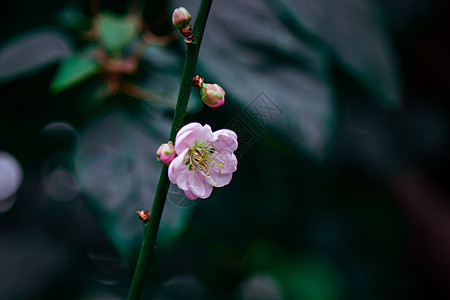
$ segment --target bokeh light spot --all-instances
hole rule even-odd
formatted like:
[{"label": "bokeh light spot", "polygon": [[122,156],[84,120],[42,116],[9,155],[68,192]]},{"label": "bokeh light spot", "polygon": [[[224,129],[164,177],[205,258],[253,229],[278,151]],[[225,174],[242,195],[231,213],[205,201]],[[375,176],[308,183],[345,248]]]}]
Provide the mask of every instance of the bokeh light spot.
[{"label": "bokeh light spot", "polygon": [[16,193],[22,182],[23,176],[22,168],[17,160],[10,154],[4,151],[0,151],[0,201],[7,200]]}]

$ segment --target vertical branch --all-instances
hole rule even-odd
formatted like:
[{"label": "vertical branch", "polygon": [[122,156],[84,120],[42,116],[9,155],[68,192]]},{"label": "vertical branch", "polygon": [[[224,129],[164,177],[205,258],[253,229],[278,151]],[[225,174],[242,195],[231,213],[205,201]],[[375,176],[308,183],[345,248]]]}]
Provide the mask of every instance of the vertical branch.
[{"label": "vertical branch", "polygon": [[[149,222],[144,225],[144,237],[136,267],[133,277],[128,297],[128,300],[135,300],[139,299],[150,260],[156,247],[156,240],[170,182],[168,176],[168,166],[163,165],[153,205]],[[187,52],[175,112],[169,139],[174,142],[176,134],[183,124],[185,117],[189,98],[192,87],[192,78],[193,78],[203,35],[212,0],[202,0],[200,4],[194,28],[195,41],[187,45]]]},{"label": "vertical branch", "polygon": [[100,0],[92,0],[90,1],[91,19],[91,31],[94,31],[95,29],[95,22],[100,12]]}]

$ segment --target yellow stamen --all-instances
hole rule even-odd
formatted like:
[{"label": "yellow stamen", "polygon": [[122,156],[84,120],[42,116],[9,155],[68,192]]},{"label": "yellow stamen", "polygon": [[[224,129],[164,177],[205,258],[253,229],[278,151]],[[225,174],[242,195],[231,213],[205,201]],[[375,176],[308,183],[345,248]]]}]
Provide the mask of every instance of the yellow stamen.
[{"label": "yellow stamen", "polygon": [[[195,169],[207,178],[210,179],[215,186],[218,186],[218,184],[214,182],[211,175],[209,174],[208,169],[209,167],[214,168],[215,165],[221,168],[224,168],[224,163],[221,159],[217,158],[214,159],[215,150],[214,148],[210,148],[206,146],[198,146],[189,151],[189,161],[185,164],[189,164],[189,169]],[[221,170],[218,170],[219,174],[221,174]],[[207,163],[211,163],[210,167]]]}]

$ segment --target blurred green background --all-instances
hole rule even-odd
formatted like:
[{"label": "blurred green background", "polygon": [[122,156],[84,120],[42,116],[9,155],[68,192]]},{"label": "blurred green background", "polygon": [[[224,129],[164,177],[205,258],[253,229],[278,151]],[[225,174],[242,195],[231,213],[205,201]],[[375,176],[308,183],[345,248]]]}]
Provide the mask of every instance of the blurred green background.
[{"label": "blurred green background", "polygon": [[[238,168],[229,186],[215,190],[209,199],[190,201],[173,185],[169,192],[155,254],[142,299],[334,300],[361,299],[450,299],[450,183],[446,174],[450,166],[449,119],[450,73],[449,5],[447,1],[298,0],[214,1],[201,48],[197,71],[207,82],[220,84],[227,92],[225,106],[211,110],[202,103],[197,89],[193,89],[186,122],[209,123],[213,129],[227,128],[235,130],[239,137]],[[161,167],[156,161],[155,152],[168,136],[183,65],[186,46],[169,21],[174,8],[185,5],[194,18],[200,1],[99,1],[6,1],[1,9],[0,60],[0,299],[125,299],[142,239],[142,226],[135,211],[150,209]]]}]

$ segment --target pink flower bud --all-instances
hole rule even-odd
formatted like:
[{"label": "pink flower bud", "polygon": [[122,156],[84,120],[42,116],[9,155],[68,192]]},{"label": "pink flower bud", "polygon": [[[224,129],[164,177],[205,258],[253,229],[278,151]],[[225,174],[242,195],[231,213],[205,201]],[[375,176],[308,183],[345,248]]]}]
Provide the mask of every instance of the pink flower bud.
[{"label": "pink flower bud", "polygon": [[175,9],[172,16],[172,21],[174,26],[178,28],[180,28],[184,27],[189,24],[191,20],[191,16],[187,9],[183,7],[178,7],[180,8]]},{"label": "pink flower bud", "polygon": [[169,165],[177,155],[175,149],[175,147],[173,143],[169,141],[169,142],[160,146],[157,151],[157,161],[166,165]]},{"label": "pink flower bud", "polygon": [[217,84],[206,84],[206,83],[201,86],[200,91],[201,97],[203,102],[210,107],[214,107],[212,108],[218,107],[223,105],[225,101],[225,91]]}]

